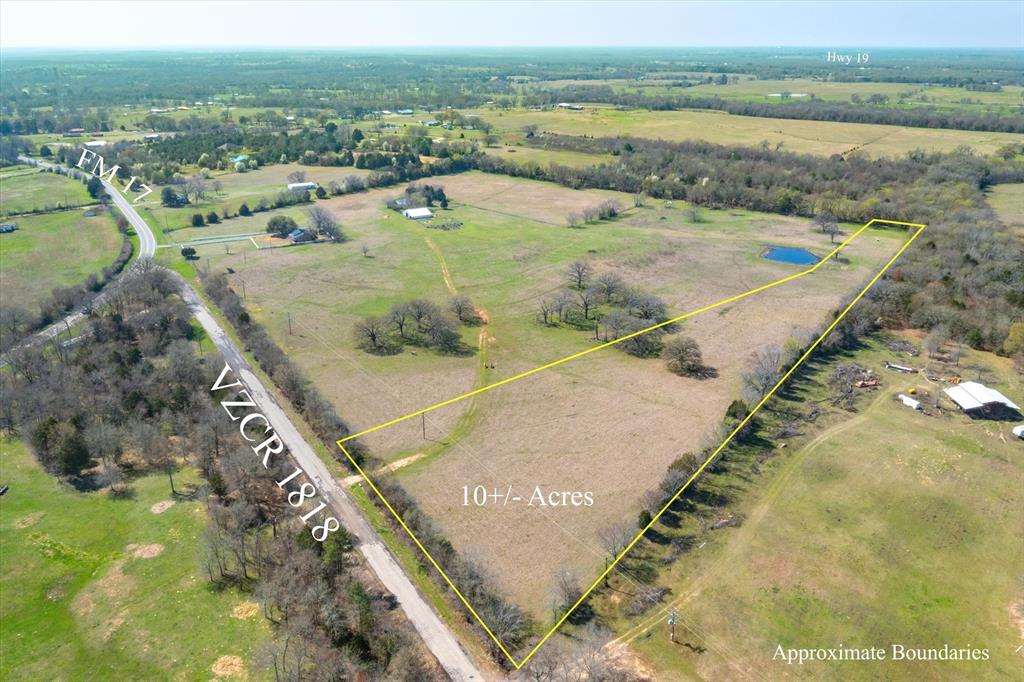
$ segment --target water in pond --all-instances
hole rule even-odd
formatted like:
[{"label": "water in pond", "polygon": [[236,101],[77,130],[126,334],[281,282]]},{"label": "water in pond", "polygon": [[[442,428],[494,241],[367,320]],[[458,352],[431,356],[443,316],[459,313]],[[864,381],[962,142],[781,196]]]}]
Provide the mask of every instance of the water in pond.
[{"label": "water in pond", "polygon": [[802,248],[771,246],[762,255],[764,258],[785,263],[799,265],[812,265],[818,263],[819,258],[809,251]]}]

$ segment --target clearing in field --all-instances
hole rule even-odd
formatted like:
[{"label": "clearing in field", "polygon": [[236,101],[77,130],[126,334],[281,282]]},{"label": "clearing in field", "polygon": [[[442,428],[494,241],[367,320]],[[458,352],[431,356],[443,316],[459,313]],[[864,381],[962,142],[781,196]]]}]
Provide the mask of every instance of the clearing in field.
[{"label": "clearing in field", "polygon": [[[771,395],[920,232],[922,225],[908,225],[914,232],[793,367],[732,431],[711,436],[723,440],[655,515],[632,522],[661,475],[681,453],[698,451],[696,436],[725,411],[730,393],[724,391],[740,368],[722,355],[722,367],[727,380],[714,387],[672,385],[674,376],[660,382],[645,367],[621,365],[611,347],[630,341],[630,336],[607,342],[377,426],[364,433],[393,429],[420,417],[425,431],[427,416],[486,394],[483,403],[469,409],[483,413],[472,432],[450,439],[447,448],[434,448],[410,457],[410,464],[380,472],[396,474],[461,555],[473,557],[513,600],[541,623],[550,611],[556,623],[520,662],[489,628],[488,632],[516,668],[521,666],[588,595]],[[768,297],[795,281],[826,271],[830,256],[798,273],[708,305],[632,335],[639,338],[655,328],[705,320],[711,311],[725,308],[739,311],[727,322],[713,321],[710,329],[693,326],[693,334],[701,344],[730,343],[727,329],[757,318],[758,308],[770,304]],[[343,452],[485,628],[489,626],[459,590],[445,566],[430,554],[343,444],[365,434],[357,433],[338,442]],[[759,348],[771,335],[771,327],[763,323],[731,335]],[[838,254],[872,226],[872,220],[833,251]]]},{"label": "clearing in field", "polygon": [[89,218],[80,210],[69,210],[51,213],[17,217],[4,221],[17,223],[18,231],[0,235],[0,306],[21,308],[32,312],[47,299],[54,288],[81,284],[88,275],[99,273],[117,258],[123,240],[112,217],[103,211]]}]

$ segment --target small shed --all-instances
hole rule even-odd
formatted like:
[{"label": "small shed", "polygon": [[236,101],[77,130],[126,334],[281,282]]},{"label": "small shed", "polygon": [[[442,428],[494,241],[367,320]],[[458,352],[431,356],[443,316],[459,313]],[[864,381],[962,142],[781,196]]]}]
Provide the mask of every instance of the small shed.
[{"label": "small shed", "polygon": [[290,191],[298,191],[309,190],[311,191],[316,189],[318,185],[314,182],[298,182],[294,183],[288,183],[287,188]]},{"label": "small shed", "polygon": [[977,382],[967,381],[954,386],[944,389],[945,394],[966,414],[972,417],[989,418],[1010,418],[1020,414],[1021,408],[1000,392]]},{"label": "small shed", "polygon": [[420,208],[411,208],[403,210],[403,215],[408,219],[417,220],[421,220],[433,218],[433,213],[429,208],[424,207]]},{"label": "small shed", "polygon": [[1012,429],[1012,433],[1019,438],[1024,440],[1024,425],[1018,425]]},{"label": "small shed", "polygon": [[921,410],[921,404],[919,401],[912,398],[902,393],[898,395],[898,399],[906,406],[912,409],[917,410]]}]

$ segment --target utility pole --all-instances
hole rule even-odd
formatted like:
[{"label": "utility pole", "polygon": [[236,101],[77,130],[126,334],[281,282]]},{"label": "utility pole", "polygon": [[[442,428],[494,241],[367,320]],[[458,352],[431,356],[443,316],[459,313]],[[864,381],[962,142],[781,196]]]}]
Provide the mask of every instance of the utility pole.
[{"label": "utility pole", "polygon": [[667,620],[669,626],[670,634],[670,641],[674,643],[676,642],[675,635],[675,627],[678,617],[678,610],[674,606],[671,610]]},{"label": "utility pole", "polygon": [[426,440],[426,434],[425,417],[425,413],[421,414],[421,418],[422,434],[423,439]]},{"label": "utility pole", "polygon": [[242,286],[243,296],[243,300],[247,299],[246,298],[246,291],[244,279],[240,278],[239,279],[240,281]]},{"label": "utility pole", "polygon": [[287,314],[289,335],[292,335],[292,330],[291,315],[289,311]]}]

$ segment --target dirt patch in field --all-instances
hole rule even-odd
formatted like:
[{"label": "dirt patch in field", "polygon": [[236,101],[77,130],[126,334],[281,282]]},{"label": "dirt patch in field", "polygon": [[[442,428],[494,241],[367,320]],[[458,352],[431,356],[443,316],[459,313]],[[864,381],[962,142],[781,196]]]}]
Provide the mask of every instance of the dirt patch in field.
[{"label": "dirt patch in field", "polygon": [[164,545],[160,544],[149,544],[141,545],[131,544],[126,547],[126,551],[130,552],[133,558],[140,559],[150,559],[159,556],[165,549]]},{"label": "dirt patch in field", "polygon": [[257,604],[250,602],[245,602],[238,605],[232,611],[231,617],[236,619],[243,620],[248,619],[256,615],[259,611],[259,607]]},{"label": "dirt patch in field", "polygon": [[164,512],[170,508],[175,505],[175,501],[171,500],[165,500],[154,504],[151,506],[150,511],[155,514],[160,514]]},{"label": "dirt patch in field", "polygon": [[244,675],[245,670],[243,661],[241,657],[226,655],[220,657],[211,668],[212,672],[218,677],[240,677]]},{"label": "dirt patch in field", "polygon": [[123,571],[126,560],[122,559],[115,562],[98,584],[105,596],[113,598],[116,597],[122,597],[131,591],[135,587],[136,581],[133,577],[126,575]]},{"label": "dirt patch in field", "polygon": [[1024,640],[1024,591],[1022,591],[1011,605],[1010,610],[1011,619],[1018,629],[1022,640]]},{"label": "dirt patch in field", "polygon": [[104,642],[108,641],[113,634],[123,625],[126,619],[126,611],[122,611],[105,624],[102,634],[102,638]]},{"label": "dirt patch in field", "polygon": [[22,529],[30,527],[35,524],[45,516],[45,512],[40,511],[25,516],[18,519],[15,523],[16,528]]}]

